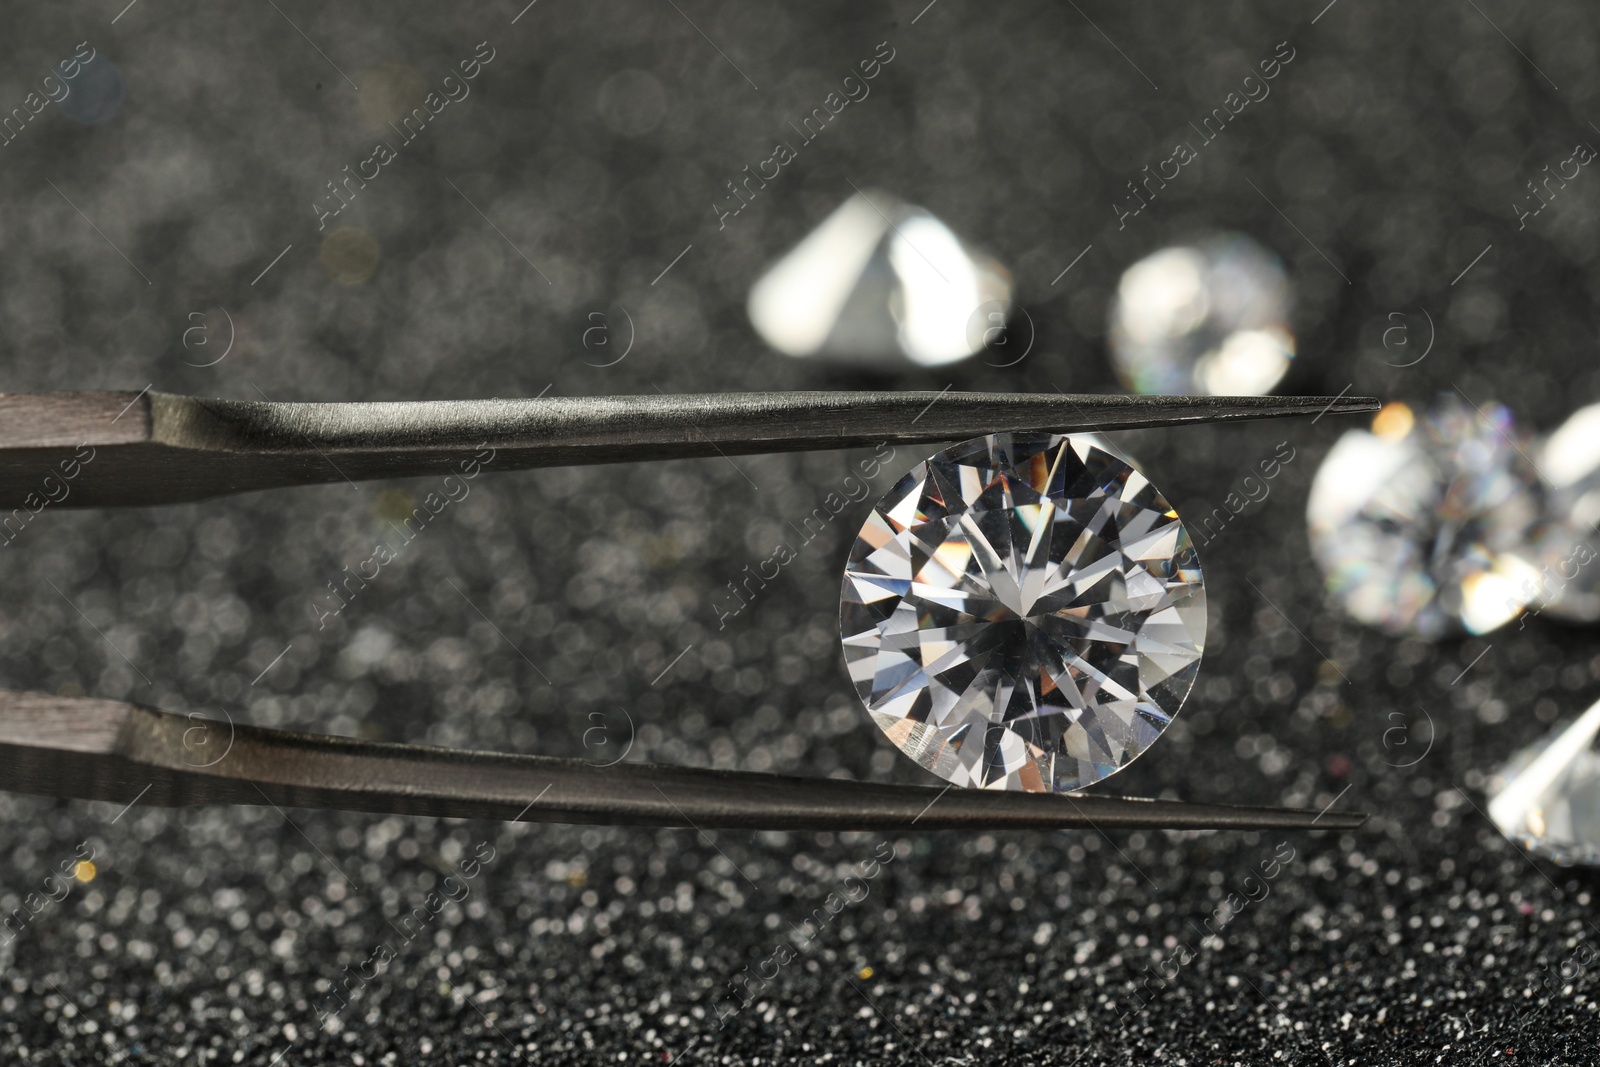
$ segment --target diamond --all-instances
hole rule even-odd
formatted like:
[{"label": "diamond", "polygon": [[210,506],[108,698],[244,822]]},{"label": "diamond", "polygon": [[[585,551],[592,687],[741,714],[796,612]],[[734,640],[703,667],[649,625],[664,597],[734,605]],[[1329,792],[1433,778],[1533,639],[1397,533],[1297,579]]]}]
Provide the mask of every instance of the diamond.
[{"label": "diamond", "polygon": [[1296,350],[1289,324],[1290,284],[1278,257],[1243,234],[1221,234],[1190,245],[1164,248],[1130,266],[1122,275],[1110,312],[1110,349],[1116,372],[1128,387],[1144,394],[1266,395],[1286,373]]},{"label": "diamond", "polygon": [[1391,403],[1375,415],[1371,431],[1347,431],[1329,452],[1315,476],[1308,501],[1307,518],[1312,551],[1334,599],[1353,619],[1394,634],[1414,634],[1433,641],[1459,629],[1483,634],[1518,616],[1532,598],[1534,569],[1528,561],[1529,536],[1539,519],[1542,499],[1536,475],[1507,409],[1493,404],[1480,411],[1448,396],[1431,412],[1419,418],[1405,404]]},{"label": "diamond", "polygon": [[1571,725],[1559,729],[1515,755],[1490,782],[1488,815],[1499,829],[1525,849],[1564,865],[1600,865],[1600,752],[1595,751],[1600,729],[1600,703],[1595,704]]},{"label": "diamond", "polygon": [[1537,466],[1546,494],[1546,523],[1536,538],[1535,553],[1542,572],[1536,585],[1540,612],[1570,621],[1589,622],[1600,620],[1600,564],[1595,563],[1600,540],[1595,534],[1600,525],[1600,403],[1579,409],[1545,440],[1538,453]]},{"label": "diamond", "polygon": [[1011,276],[994,261],[973,251],[934,215],[882,193],[855,194],[755,282],[747,305],[752,323],[771,347],[793,356],[820,356],[831,360],[892,369],[906,365],[940,366],[975,355],[1002,328],[1011,304]]},{"label": "diamond", "polygon": [[1150,482],[1123,457],[1086,435],[1004,434],[973,439],[940,452],[909,472],[877,504],[850,551],[841,591],[841,632],[849,674],[874,721],[897,746],[925,768],[958,785],[1011,790],[1068,792],[1110,776],[1145,751],[1169,724],[1192,687],[1202,654],[1206,624],[1205,591],[1196,552],[1178,515]]}]

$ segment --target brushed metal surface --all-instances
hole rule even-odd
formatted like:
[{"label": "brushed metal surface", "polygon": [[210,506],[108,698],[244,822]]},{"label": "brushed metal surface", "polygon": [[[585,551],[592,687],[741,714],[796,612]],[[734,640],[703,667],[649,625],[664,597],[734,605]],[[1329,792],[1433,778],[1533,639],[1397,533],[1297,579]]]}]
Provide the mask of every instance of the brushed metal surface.
[{"label": "brushed metal surface", "polygon": [[[293,485],[459,473],[462,463],[477,462],[486,472],[575,465],[950,441],[996,432],[1079,432],[1377,410],[1377,400],[1359,397],[1188,397],[938,392],[791,392],[370,403],[288,403],[203,399],[148,391],[141,393],[0,394],[0,509],[161,505]],[[77,458],[76,474],[64,480],[62,467]]]},{"label": "brushed metal surface", "polygon": [[1099,796],[1072,796],[894,785],[637,763],[598,767],[583,761],[383,743],[274,730],[181,716],[129,703],[0,690],[0,784],[15,791],[78,799],[171,806],[233,804],[314,807],[381,813],[564,823],[764,830],[1005,829],[1353,829],[1366,820],[1366,815]]}]

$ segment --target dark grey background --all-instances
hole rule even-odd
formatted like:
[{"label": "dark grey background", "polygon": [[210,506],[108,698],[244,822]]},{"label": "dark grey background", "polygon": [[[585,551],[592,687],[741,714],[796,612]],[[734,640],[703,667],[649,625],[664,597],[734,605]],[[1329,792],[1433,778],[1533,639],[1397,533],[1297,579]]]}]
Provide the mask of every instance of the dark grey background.
[{"label": "dark grey background", "polygon": [[[1513,205],[1581,140],[1600,144],[1595,16],[1584,4],[1302,2],[1272,5],[622,3],[317,6],[294,0],[197,7],[111,2],[7,9],[0,108],[16,107],[84,39],[120,68],[127,97],[109,120],[88,126],[50,107],[0,151],[0,334],[7,391],[154,388],[248,399],[360,400],[846,387],[878,383],[765,352],[742,312],[753,276],[860,185],[922,203],[1011,266],[1037,336],[1021,364],[895,376],[896,388],[1112,389],[1102,344],[1105,306],[1121,269],[1169,240],[1224,227],[1250,232],[1290,264],[1301,353],[1285,390],[1504,401],[1537,430],[1598,396],[1594,306],[1600,177],[1585,171],[1521,231]],[[1427,645],[1364,632],[1326,607],[1304,538],[1305,486],[1344,423],[1332,418],[1125,439],[1181,511],[1208,509],[1283,440],[1296,452],[1271,492],[1202,551],[1212,609],[1206,664],[1191,703],[1153,752],[1105,788],[1130,794],[1372,810],[1362,833],[1290,836],[1297,858],[1223,935],[1165,984],[1151,973],[1279,843],[1257,835],[907,834],[871,888],[721,1031],[711,1007],[882,842],[876,835],[715,834],[479,824],[267,809],[168,811],[1,796],[0,907],[10,911],[85,839],[96,848],[97,875],[0,948],[0,1050],[11,1062],[465,1063],[470,1062],[1225,1063],[1598,1062],[1595,968],[1546,989],[1550,968],[1599,940],[1591,876],[1532,865],[1480,815],[1485,770],[1600,693],[1596,633],[1537,619],[1486,638]],[[0,553],[0,685],[141,701],[251,723],[526,752],[630,759],[925,782],[858,710],[837,653],[836,582],[855,512],[803,552],[759,602],[719,632],[711,598],[842,481],[860,455],[814,454],[485,476],[325,631],[309,606],[429,485],[335,485],[142,513],[48,511]],[[493,62],[336,220],[367,232],[380,257],[368,281],[332,281],[312,203],[385,134],[361,110],[408,66],[431,88],[486,40]],[[324,1031],[312,1007],[481,839],[498,847],[463,907],[451,907]],[[1112,204],[1284,40],[1296,58],[1150,207],[1118,230]],[[719,231],[712,205],[883,41],[894,61],[743,213]],[[902,449],[878,490],[921,456]]]}]

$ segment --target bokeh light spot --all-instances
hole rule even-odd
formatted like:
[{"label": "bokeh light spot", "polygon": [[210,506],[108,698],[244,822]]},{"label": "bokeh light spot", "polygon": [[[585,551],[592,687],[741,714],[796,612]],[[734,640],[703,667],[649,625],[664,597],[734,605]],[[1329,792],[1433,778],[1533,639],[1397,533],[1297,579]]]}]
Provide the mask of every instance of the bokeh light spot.
[{"label": "bokeh light spot", "polygon": [[331,280],[341,285],[352,286],[366,282],[376,270],[380,257],[379,247],[375,239],[363,229],[356,227],[340,227],[324,238],[319,255],[319,261]]}]

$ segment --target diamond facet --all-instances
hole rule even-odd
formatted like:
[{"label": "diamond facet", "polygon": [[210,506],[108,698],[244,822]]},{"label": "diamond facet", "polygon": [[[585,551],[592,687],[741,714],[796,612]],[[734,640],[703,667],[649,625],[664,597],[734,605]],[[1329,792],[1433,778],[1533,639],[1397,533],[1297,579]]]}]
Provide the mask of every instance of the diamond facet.
[{"label": "diamond facet", "polygon": [[1419,418],[1404,404],[1390,403],[1374,417],[1372,432],[1348,431],[1331,449],[1313,480],[1307,511],[1311,548],[1334,599],[1356,620],[1389,632],[1438,639],[1460,628],[1481,635],[1520,615],[1534,594],[1528,537],[1540,517],[1541,496],[1535,473],[1507,409],[1495,404],[1480,410],[1447,396],[1431,413]]},{"label": "diamond facet", "polygon": [[994,261],[974,252],[934,215],[882,193],[854,195],[755,282],[747,304],[753,325],[770,345],[792,356],[817,356],[866,366],[941,365],[963,360],[981,350],[992,331],[1004,323],[1011,299],[1010,275]]},{"label": "diamond facet", "polygon": [[1013,790],[1069,792],[1113,774],[1147,749],[1169,724],[1192,687],[1203,649],[1207,615],[1201,570],[1187,531],[1165,498],[1124,458],[1087,436],[1001,434],[965,441],[930,458],[903,477],[876,506],[849,553],[841,594],[841,629],[848,672],[873,719],[898,747],[926,768],[957,785]]},{"label": "diamond facet", "polygon": [[1564,865],[1600,865],[1600,753],[1595,750],[1600,734],[1600,703],[1596,704],[1571,725],[1561,728],[1515,755],[1490,782],[1488,814],[1497,827],[1525,849]]},{"label": "diamond facet", "polygon": [[1123,274],[1110,312],[1110,350],[1118,375],[1128,387],[1145,394],[1266,395],[1286,373],[1296,349],[1289,323],[1290,284],[1278,258],[1243,234],[1223,234],[1188,245],[1164,248],[1130,266]]}]

